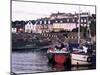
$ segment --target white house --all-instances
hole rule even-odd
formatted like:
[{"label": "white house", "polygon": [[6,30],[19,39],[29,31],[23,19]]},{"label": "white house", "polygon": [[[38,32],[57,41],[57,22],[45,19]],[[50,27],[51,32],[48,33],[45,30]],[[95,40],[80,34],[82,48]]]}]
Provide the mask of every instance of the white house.
[{"label": "white house", "polygon": [[33,21],[28,21],[28,22],[25,26],[25,32],[30,33],[34,33],[34,28],[35,30],[34,25],[32,22]]},{"label": "white house", "polygon": [[12,33],[16,33],[17,32],[17,28],[12,28]]}]

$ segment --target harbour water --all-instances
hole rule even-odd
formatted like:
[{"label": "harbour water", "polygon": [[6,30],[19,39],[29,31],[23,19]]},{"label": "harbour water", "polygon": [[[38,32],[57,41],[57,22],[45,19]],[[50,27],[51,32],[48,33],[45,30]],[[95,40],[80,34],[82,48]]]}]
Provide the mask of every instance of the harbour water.
[{"label": "harbour water", "polygon": [[55,64],[55,65],[52,66],[52,65],[48,63],[47,54],[46,56],[46,51],[35,51],[31,50],[33,51],[19,52],[12,52],[12,58],[11,62],[12,66],[11,65],[12,71],[12,72],[17,73],[34,73],[45,72],[49,72],[62,71],[66,71],[81,70],[88,70],[89,68],[89,70],[93,68],[89,66],[76,67],[72,67],[70,68],[66,66],[60,65]]}]

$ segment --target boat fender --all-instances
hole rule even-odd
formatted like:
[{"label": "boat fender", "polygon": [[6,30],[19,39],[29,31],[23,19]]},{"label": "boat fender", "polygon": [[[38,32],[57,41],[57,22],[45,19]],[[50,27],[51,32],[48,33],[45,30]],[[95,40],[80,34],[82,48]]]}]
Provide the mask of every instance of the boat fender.
[{"label": "boat fender", "polygon": [[92,61],[91,57],[88,57],[87,60],[87,62],[91,62]]}]

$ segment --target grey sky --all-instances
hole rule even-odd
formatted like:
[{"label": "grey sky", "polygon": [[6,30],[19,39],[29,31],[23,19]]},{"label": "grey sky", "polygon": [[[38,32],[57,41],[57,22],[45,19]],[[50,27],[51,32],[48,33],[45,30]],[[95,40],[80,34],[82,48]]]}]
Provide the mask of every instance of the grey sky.
[{"label": "grey sky", "polygon": [[[32,20],[43,17],[47,17],[48,16],[52,13],[57,13],[59,11],[60,12],[69,13],[73,13],[77,12],[78,14],[79,10],[79,6],[77,5],[68,5],[58,4],[54,4],[40,3],[26,2],[19,2],[13,1],[12,4],[12,19],[13,21],[18,20]],[[95,7],[93,6],[80,6],[81,13],[82,12],[86,12],[95,13]]]}]

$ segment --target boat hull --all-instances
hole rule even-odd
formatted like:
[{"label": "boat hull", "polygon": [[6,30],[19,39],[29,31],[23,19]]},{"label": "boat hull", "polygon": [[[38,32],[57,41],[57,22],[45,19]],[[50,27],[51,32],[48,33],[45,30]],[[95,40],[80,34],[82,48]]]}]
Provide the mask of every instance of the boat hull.
[{"label": "boat hull", "polygon": [[47,55],[49,64],[50,63],[54,63],[54,58],[53,60],[54,55],[51,53],[48,53]]},{"label": "boat hull", "polygon": [[76,54],[72,53],[71,56],[71,63],[73,66],[78,65],[82,66],[83,64],[83,66],[86,65],[91,65],[91,57],[90,59],[89,55]]},{"label": "boat hull", "polygon": [[58,53],[48,53],[48,58],[49,62],[52,62],[58,64],[65,64],[69,63],[69,65],[71,61],[70,56],[70,54]]}]

